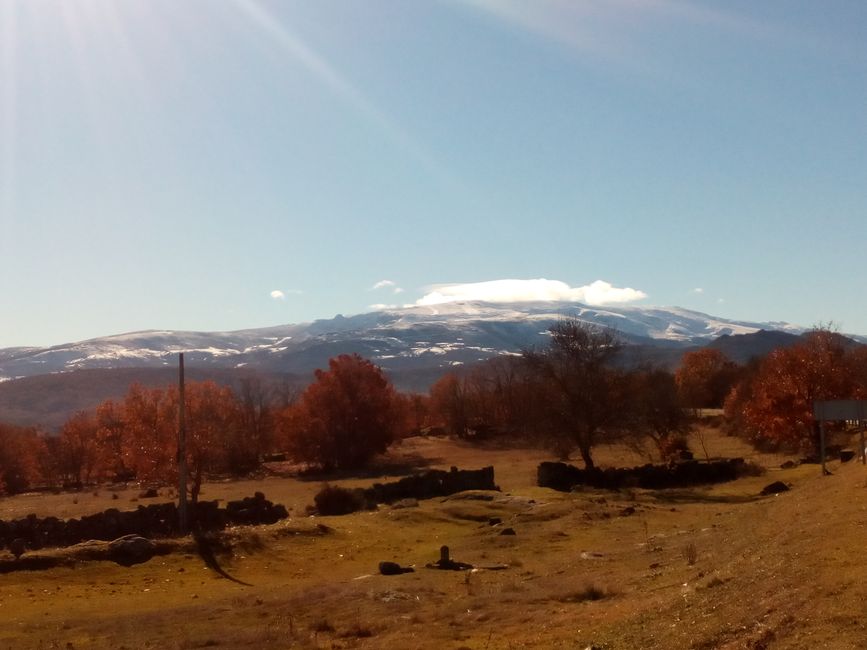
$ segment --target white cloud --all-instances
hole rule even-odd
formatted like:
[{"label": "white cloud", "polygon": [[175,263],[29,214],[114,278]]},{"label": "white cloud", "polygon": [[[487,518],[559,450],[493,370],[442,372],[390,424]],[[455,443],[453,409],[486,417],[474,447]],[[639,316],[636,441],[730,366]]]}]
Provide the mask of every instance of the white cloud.
[{"label": "white cloud", "polygon": [[369,309],[375,311],[387,310],[392,309],[396,309],[400,307],[398,305],[392,304],[377,303],[368,306]]},{"label": "white cloud", "polygon": [[704,293],[704,289],[700,287],[699,287],[692,289],[692,292],[698,294],[702,294]]},{"label": "white cloud", "polygon": [[598,280],[589,285],[578,287],[572,287],[561,281],[542,279],[521,280],[507,279],[463,284],[437,285],[430,287],[430,291],[414,304],[419,305],[432,305],[460,301],[514,302],[525,301],[569,301],[582,302],[589,305],[598,305],[636,301],[648,297],[645,292],[630,288],[618,288],[605,281]]},{"label": "white cloud", "polygon": [[283,300],[289,295],[299,295],[303,294],[303,290],[295,289],[281,290],[277,289],[270,292],[271,298],[275,300]]},{"label": "white cloud", "polygon": [[399,294],[404,292],[404,289],[398,286],[396,282],[389,280],[385,279],[378,282],[373,285],[370,289],[372,291],[383,289],[391,289],[394,294]]}]

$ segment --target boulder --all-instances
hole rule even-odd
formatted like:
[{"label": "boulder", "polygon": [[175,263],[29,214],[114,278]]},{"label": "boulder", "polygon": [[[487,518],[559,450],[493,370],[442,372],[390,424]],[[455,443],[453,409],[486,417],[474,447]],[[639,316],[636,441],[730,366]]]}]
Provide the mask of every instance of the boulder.
[{"label": "boulder", "polygon": [[112,560],[123,566],[130,566],[148,561],[154,556],[156,547],[152,541],[146,538],[136,535],[127,535],[112,541],[109,545],[109,553]]},{"label": "boulder", "polygon": [[790,490],[789,486],[781,481],[776,481],[764,487],[761,492],[762,495],[768,495],[782,493]]},{"label": "boulder", "polygon": [[397,563],[389,561],[384,561],[379,563],[379,572],[383,575],[399,575],[405,573],[414,572],[414,569],[410,567],[402,567]]}]

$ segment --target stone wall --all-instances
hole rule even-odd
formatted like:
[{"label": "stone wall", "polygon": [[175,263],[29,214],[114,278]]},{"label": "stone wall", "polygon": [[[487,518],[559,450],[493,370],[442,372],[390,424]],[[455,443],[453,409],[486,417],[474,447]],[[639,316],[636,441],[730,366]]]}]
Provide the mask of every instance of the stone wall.
[{"label": "stone wall", "polygon": [[[65,520],[54,517],[40,518],[33,514],[21,519],[6,521],[0,520],[0,549],[9,547],[13,540],[22,539],[28,549],[73,545],[88,540],[113,540],[126,535],[134,534],[146,537],[170,537],[179,535],[177,505],[171,502],[145,506],[140,504],[136,510],[122,511],[112,508],[96,514]],[[191,512],[190,520],[201,530],[218,530],[233,525],[271,524],[289,516],[285,506],[269,502],[260,491],[253,496],[237,501],[228,502],[224,508],[220,508],[217,501],[199,502]]]},{"label": "stone wall", "polygon": [[499,490],[494,481],[494,469],[492,465],[478,470],[459,470],[454,466],[448,472],[440,470],[431,470],[405,477],[395,482],[382,484],[378,483],[364,490],[365,499],[373,503],[393,503],[405,498],[425,499],[448,495],[467,490]]},{"label": "stone wall", "polygon": [[632,468],[580,469],[574,466],[557,462],[543,462],[537,468],[537,484],[541,487],[547,487],[562,491],[569,491],[577,485],[613,490],[629,487],[652,489],[674,488],[731,481],[739,477],[744,467],[744,460],[739,458],[708,462],[691,461],[662,465],[646,465]]}]

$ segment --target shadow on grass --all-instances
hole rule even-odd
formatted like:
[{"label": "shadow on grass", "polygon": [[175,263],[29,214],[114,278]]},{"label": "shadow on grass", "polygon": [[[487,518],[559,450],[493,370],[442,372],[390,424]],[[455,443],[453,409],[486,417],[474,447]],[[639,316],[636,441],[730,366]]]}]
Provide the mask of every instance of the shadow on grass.
[{"label": "shadow on grass", "polygon": [[652,497],[656,500],[663,503],[681,504],[686,503],[724,503],[729,504],[748,503],[760,500],[766,498],[759,495],[728,495],[724,494],[718,495],[710,494],[694,490],[682,489],[669,489],[653,492]]},{"label": "shadow on grass", "polygon": [[195,532],[193,535],[196,545],[197,552],[207,566],[221,576],[233,582],[246,586],[254,586],[232,576],[222,568],[216,556],[215,551],[225,552],[228,548],[215,536],[200,532]]},{"label": "shadow on grass", "polygon": [[368,466],[363,468],[325,471],[320,469],[306,470],[298,473],[296,479],[303,481],[313,481],[317,482],[354,479],[366,479],[381,478],[385,476],[396,477],[407,476],[428,469],[430,466],[443,463],[443,459],[424,457],[420,455],[406,455],[401,457],[376,459]]}]

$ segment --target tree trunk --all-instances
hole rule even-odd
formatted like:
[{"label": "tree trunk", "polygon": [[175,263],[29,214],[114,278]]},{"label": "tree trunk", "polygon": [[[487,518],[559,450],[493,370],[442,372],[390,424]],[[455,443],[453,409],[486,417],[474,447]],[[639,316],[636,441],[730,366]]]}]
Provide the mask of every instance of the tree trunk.
[{"label": "tree trunk", "polygon": [[579,448],[580,454],[585,465],[585,469],[590,470],[594,470],[595,466],[591,454],[591,450],[589,446],[584,445],[580,445]]}]

